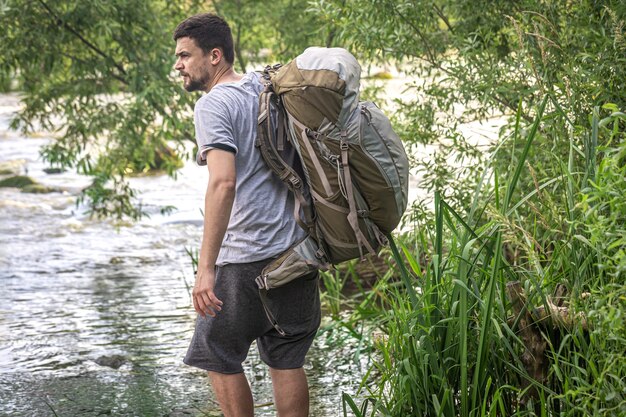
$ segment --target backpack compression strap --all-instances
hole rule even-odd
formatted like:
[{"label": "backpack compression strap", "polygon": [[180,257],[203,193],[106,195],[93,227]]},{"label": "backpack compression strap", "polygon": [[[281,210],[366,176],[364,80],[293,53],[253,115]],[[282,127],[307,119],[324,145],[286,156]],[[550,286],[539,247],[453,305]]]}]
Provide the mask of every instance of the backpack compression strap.
[{"label": "backpack compression strap", "polygon": [[[347,217],[349,223],[355,233],[356,238],[359,245],[359,251],[362,259],[363,257],[362,247],[365,247],[370,253],[375,255],[377,253],[370,244],[359,227],[357,210],[349,163],[348,156],[348,144],[343,140],[341,140],[340,145],[341,155],[345,184],[347,195],[347,199],[349,206],[349,213]],[[344,135],[342,131],[342,138]],[[374,225],[372,226],[376,228],[378,228]]]},{"label": "backpack compression strap", "polygon": [[[376,252],[363,233],[359,224],[357,205],[354,193],[351,171],[349,163],[349,144],[343,140],[344,133],[342,131],[342,140],[340,141],[341,159],[341,168],[338,172],[339,184],[341,192],[348,202],[348,210],[341,208],[338,209],[325,198],[310,190],[316,201],[341,213],[347,214],[347,220],[355,235],[356,240],[361,258],[364,258],[363,247],[371,254],[376,255]],[[307,134],[308,128],[287,112],[289,119],[301,134],[303,145],[308,148],[313,167],[316,171],[328,196],[333,194],[332,188],[326,179],[326,175],[313,149]],[[380,243],[381,233],[376,225],[372,224],[372,229]]]},{"label": "backpack compression strap", "polygon": [[280,153],[285,150],[285,140],[288,140],[288,131],[284,111],[281,106],[276,106],[278,122],[278,134],[276,134],[271,115],[272,102],[277,100],[276,94],[267,88],[260,94],[259,103],[259,110],[256,146],[260,149],[263,158],[269,167],[288,187],[294,196],[294,218],[303,229],[315,237],[312,207],[303,194],[304,181],[291,165],[284,160]]}]

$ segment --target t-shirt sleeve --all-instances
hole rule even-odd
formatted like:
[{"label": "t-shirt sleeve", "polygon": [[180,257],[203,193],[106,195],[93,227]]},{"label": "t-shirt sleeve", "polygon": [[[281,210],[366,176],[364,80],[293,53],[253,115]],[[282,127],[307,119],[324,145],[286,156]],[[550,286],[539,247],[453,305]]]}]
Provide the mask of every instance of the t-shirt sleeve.
[{"label": "t-shirt sleeve", "polygon": [[198,165],[206,165],[206,153],[212,149],[219,149],[231,152],[236,154],[238,150],[235,140],[233,130],[233,125],[230,112],[225,103],[220,100],[212,100],[200,99],[197,103],[194,110],[194,120],[198,150],[196,157],[196,161]]}]

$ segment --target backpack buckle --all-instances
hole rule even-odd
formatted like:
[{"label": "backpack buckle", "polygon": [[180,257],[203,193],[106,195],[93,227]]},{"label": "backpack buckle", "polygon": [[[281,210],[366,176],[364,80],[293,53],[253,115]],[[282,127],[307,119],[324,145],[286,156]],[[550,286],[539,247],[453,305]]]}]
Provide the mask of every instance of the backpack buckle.
[{"label": "backpack buckle", "polygon": [[301,186],[301,182],[297,177],[293,176],[292,175],[289,179],[289,180],[293,186],[293,187],[298,188]]},{"label": "backpack buckle", "polygon": [[255,282],[260,290],[263,289],[268,289],[266,281],[264,279],[263,275],[260,275],[255,278]]}]

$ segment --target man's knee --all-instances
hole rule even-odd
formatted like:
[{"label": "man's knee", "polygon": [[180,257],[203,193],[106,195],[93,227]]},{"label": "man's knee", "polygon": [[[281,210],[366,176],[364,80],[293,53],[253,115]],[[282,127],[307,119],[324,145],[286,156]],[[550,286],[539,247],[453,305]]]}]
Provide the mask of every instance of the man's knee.
[{"label": "man's knee", "polygon": [[253,401],[250,387],[244,373],[234,373],[229,374],[212,371],[209,371],[209,376],[213,390],[222,411],[226,417],[235,416],[233,417],[253,416]]},{"label": "man's knee", "polygon": [[279,417],[304,417],[308,416],[309,404],[309,396],[307,379],[303,368],[289,369],[280,369],[270,368],[270,373],[273,385],[275,402]]}]

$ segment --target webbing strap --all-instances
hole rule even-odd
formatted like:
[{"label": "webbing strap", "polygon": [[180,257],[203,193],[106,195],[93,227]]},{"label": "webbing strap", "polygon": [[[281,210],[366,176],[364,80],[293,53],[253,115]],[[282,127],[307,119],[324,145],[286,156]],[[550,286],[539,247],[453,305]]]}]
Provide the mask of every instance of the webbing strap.
[{"label": "webbing strap", "polygon": [[359,244],[353,242],[349,243],[345,242],[339,240],[334,237],[334,233],[332,233],[321,223],[318,225],[321,231],[325,241],[331,246],[352,250],[356,248],[359,248]]},{"label": "webbing strap", "polygon": [[321,204],[333,210],[337,211],[341,213],[348,214],[350,210],[347,208],[331,203],[327,200],[325,199],[317,193],[311,189],[311,193],[315,200],[316,201]]},{"label": "webbing strap", "polygon": [[281,152],[285,149],[285,145],[284,140],[287,133],[285,130],[284,114],[283,112],[279,110],[278,113],[278,128],[277,145],[277,149],[280,153]]},{"label": "webbing strap", "polygon": [[313,164],[317,174],[321,181],[325,192],[328,198],[333,194],[332,188],[320,163],[307,135],[307,130],[308,128],[296,120],[295,118],[291,117],[292,123],[297,127],[300,132],[302,139],[302,141],[305,146]]},{"label": "webbing strap", "polygon": [[[296,221],[299,226],[306,231],[309,231],[312,227],[312,216],[308,218],[306,213],[307,211],[308,204],[301,193],[294,193],[294,212],[293,214]],[[304,213],[305,220],[303,220],[300,213],[302,208],[302,210]]]},{"label": "webbing strap", "polygon": [[311,206],[303,194],[303,180],[293,168],[284,160],[279,151],[284,150],[285,146],[285,137],[288,133],[285,114],[282,108],[278,107],[278,137],[275,136],[275,130],[272,123],[271,111],[272,99],[276,95],[272,91],[266,90],[261,93],[259,101],[259,113],[256,146],[260,148],[263,158],[269,167],[288,187],[294,196],[294,217],[299,226],[312,235],[314,228],[312,209]]},{"label": "webbing strap", "polygon": [[259,289],[259,294],[263,308],[268,319],[272,325],[281,336],[286,336],[287,334],[279,325],[275,317],[271,312],[267,303],[268,300],[267,295],[267,290],[263,289]]},{"label": "webbing strap", "polygon": [[347,217],[349,223],[355,233],[356,238],[359,245],[359,250],[361,258],[363,258],[362,246],[366,248],[370,253],[375,255],[376,252],[361,231],[358,222],[358,214],[356,209],[356,205],[348,158],[348,144],[342,141],[340,145],[342,161],[346,190],[348,195],[349,213]]}]

